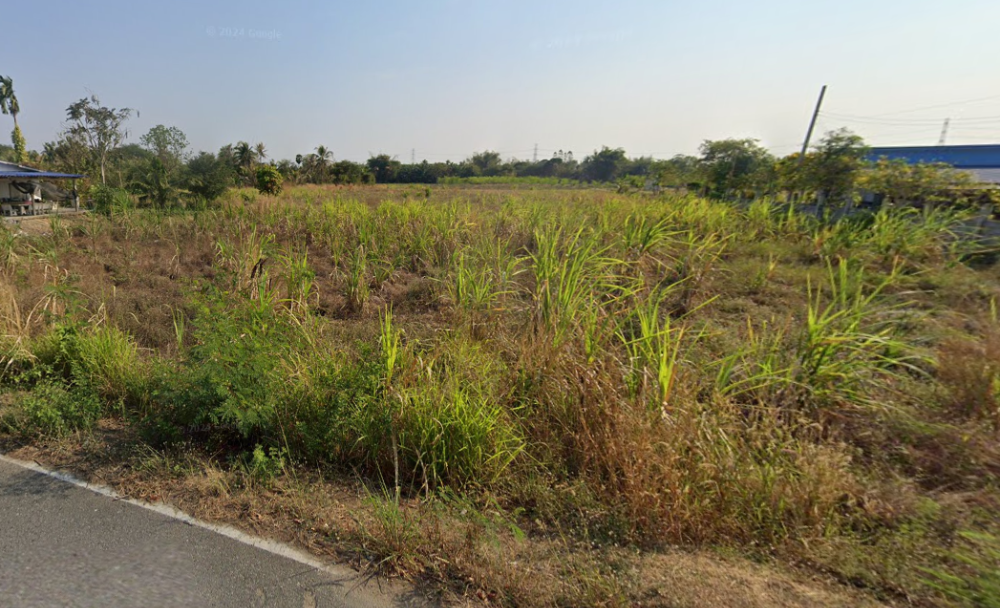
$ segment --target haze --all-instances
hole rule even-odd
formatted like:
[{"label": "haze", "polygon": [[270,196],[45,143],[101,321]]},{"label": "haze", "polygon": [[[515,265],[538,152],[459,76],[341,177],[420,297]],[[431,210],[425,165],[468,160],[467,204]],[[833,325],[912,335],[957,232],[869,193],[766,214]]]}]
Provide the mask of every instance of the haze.
[{"label": "haze", "polygon": [[136,108],[141,114],[130,122],[130,142],[157,123],[181,128],[195,149],[213,150],[238,140],[264,141],[272,158],[290,158],[325,144],[341,159],[361,161],[374,153],[389,153],[402,159],[459,160],[478,150],[493,149],[508,157],[531,158],[537,143],[541,158],[560,148],[582,156],[603,145],[625,148],[630,156],[693,154],[703,139],[758,137],[778,155],[792,152],[800,145],[820,85],[830,85],[818,131],[848,125],[875,145],[936,143],[945,117],[953,119],[947,143],[983,143],[1000,141],[1000,82],[995,78],[1000,4],[994,1],[708,1],[692,2],[625,0],[614,2],[429,0],[418,2],[225,2],[69,2],[19,3],[6,7],[2,73],[13,77],[22,106],[21,123],[30,150],[56,138],[70,103],[93,92],[107,106]]}]

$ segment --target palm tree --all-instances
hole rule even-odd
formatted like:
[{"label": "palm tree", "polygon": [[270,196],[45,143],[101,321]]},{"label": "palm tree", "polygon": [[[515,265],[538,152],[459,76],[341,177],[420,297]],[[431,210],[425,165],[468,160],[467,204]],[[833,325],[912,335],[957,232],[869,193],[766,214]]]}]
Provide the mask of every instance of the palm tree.
[{"label": "palm tree", "polygon": [[19,103],[14,91],[12,78],[8,76],[0,76],[0,110],[4,114],[10,114],[14,122],[14,129],[12,133],[12,141],[17,157],[17,162],[23,162],[25,147],[25,142],[17,121],[17,116],[20,111]]},{"label": "palm tree", "polygon": [[256,158],[257,162],[262,162],[267,159],[266,147],[263,142],[259,142],[254,146],[254,151]]},{"label": "palm tree", "polygon": [[252,147],[246,141],[239,141],[233,149],[234,159],[239,168],[252,169],[254,162],[255,153]]},{"label": "palm tree", "polygon": [[314,154],[315,167],[318,173],[318,181],[322,182],[325,177],[328,163],[334,159],[333,152],[325,146],[321,145],[316,148],[315,156]]}]

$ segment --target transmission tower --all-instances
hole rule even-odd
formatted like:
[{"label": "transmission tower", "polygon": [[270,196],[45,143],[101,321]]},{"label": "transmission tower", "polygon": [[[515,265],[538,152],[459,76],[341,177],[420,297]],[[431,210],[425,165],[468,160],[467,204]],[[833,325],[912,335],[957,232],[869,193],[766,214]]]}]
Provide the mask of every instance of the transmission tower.
[{"label": "transmission tower", "polygon": [[538,145],[537,142],[534,146],[533,161],[533,163],[537,163],[538,159]]},{"label": "transmission tower", "polygon": [[939,138],[938,145],[941,146],[945,145],[948,131],[950,123],[950,118],[946,118],[944,122],[942,130]]}]

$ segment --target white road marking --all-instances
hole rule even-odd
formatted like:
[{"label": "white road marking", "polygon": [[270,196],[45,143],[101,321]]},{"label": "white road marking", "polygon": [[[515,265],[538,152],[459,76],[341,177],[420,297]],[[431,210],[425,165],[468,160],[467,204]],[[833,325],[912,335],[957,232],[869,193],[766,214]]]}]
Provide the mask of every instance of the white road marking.
[{"label": "white road marking", "polygon": [[160,503],[150,503],[122,496],[109,487],[84,481],[68,474],[47,469],[35,463],[22,461],[0,454],[0,461],[23,468],[96,493],[104,496],[149,510],[184,523],[216,533],[236,541],[344,579],[358,579],[359,575],[350,569],[325,563],[291,546],[275,541],[252,536],[232,527],[206,522],[193,517],[171,506]]}]

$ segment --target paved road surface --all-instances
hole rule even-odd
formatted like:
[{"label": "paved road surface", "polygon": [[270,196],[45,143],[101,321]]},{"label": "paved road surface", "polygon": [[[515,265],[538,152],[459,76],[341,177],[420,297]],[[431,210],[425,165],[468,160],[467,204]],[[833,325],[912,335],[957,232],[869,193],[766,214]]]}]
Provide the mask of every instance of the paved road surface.
[{"label": "paved road surface", "polygon": [[352,570],[318,569],[305,558],[297,561],[142,507],[80,487],[0,459],[0,608],[69,607],[283,607],[305,608],[340,607],[385,607],[417,604],[417,599],[382,593],[374,582],[362,588]]}]

